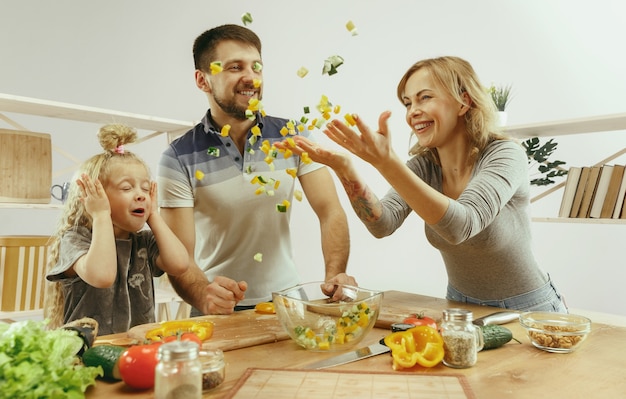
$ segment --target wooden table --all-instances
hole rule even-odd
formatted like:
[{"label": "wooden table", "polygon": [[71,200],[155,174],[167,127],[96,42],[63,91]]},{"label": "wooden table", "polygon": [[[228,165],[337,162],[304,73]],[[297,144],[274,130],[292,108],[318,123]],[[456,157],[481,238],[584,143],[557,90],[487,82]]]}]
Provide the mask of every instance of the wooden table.
[{"label": "wooden table", "polygon": [[[477,398],[531,398],[535,397],[568,398],[620,398],[626,395],[626,328],[593,322],[591,334],[578,350],[569,354],[557,354],[541,351],[531,345],[524,329],[516,321],[506,325],[521,342],[521,345],[513,341],[498,349],[479,352],[477,364],[473,368],[459,370],[446,367],[442,364],[430,369],[414,369],[415,373],[437,375],[462,374]],[[240,349],[225,352],[226,368],[226,380],[218,389],[204,395],[205,398],[224,398],[248,368],[264,368],[297,369],[311,362],[333,356],[338,353],[317,353],[304,351],[291,340],[277,342]],[[388,290],[385,294],[382,313],[386,314],[377,325],[384,327],[391,323],[394,314],[400,317],[405,314],[426,309],[427,316],[436,311],[440,316],[443,308],[462,307],[472,310],[476,318],[493,312],[499,309],[457,303],[442,299]],[[122,383],[109,383],[98,381],[96,386],[88,389],[86,397],[91,399],[136,398],[153,398],[152,390],[140,392],[132,391]],[[391,356],[384,354],[333,368],[335,370],[391,372]],[[363,346],[376,342],[390,332],[384,328],[376,328],[363,340]]]}]

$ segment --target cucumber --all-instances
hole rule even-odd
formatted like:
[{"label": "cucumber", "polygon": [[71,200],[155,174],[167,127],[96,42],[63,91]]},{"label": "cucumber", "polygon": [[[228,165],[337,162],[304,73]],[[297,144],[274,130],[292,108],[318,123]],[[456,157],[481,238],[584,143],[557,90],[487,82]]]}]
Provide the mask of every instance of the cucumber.
[{"label": "cucumber", "polygon": [[98,345],[88,349],[83,353],[82,358],[84,365],[90,367],[102,367],[104,374],[104,379],[113,380],[120,380],[122,379],[119,371],[118,362],[121,355],[126,349],[125,347],[112,345]]},{"label": "cucumber", "polygon": [[482,331],[484,344],[483,349],[484,350],[499,348],[513,339],[512,332],[508,328],[498,325],[488,325],[480,327]]}]

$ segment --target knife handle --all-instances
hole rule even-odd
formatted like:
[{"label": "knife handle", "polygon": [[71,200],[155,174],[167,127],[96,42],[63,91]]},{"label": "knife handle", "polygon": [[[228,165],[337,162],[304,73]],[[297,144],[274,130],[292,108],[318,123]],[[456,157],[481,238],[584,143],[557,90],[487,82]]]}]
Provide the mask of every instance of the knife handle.
[{"label": "knife handle", "polygon": [[480,326],[499,324],[505,324],[519,319],[519,312],[513,311],[500,311],[482,317],[474,320],[473,324]]}]

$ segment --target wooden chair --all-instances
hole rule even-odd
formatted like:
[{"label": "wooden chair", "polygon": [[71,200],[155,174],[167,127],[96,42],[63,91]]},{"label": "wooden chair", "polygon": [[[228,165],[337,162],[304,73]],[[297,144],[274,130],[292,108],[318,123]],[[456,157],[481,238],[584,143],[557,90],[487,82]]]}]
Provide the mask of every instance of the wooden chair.
[{"label": "wooden chair", "polygon": [[173,289],[166,274],[160,277],[155,279],[155,296],[156,318],[157,322],[171,320],[171,305],[176,304],[179,306],[178,307],[175,319],[185,319],[189,318],[191,308]]},{"label": "wooden chair", "polygon": [[46,266],[48,253],[49,236],[0,236],[0,285],[2,289],[0,295],[0,319],[9,319],[25,317],[43,317],[43,312]]}]

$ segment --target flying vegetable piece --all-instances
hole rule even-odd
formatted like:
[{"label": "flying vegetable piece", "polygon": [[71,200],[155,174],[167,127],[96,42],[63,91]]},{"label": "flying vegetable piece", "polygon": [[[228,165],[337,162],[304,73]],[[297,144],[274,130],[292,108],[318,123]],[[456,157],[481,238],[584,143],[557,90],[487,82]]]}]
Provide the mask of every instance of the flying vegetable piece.
[{"label": "flying vegetable piece", "polygon": [[303,66],[298,69],[297,74],[300,78],[304,78],[308,73],[309,72],[307,68]]},{"label": "flying vegetable piece", "polygon": [[262,261],[263,254],[261,253],[256,253],[253,258],[255,261],[261,263]]},{"label": "flying vegetable piece", "polygon": [[357,123],[352,115],[353,114],[347,114],[343,117],[350,126],[353,126]]},{"label": "flying vegetable piece", "polygon": [[303,197],[303,194],[301,190],[295,190],[294,193],[294,198],[298,201],[302,201]]},{"label": "flying vegetable piece", "polygon": [[250,12],[245,12],[241,17],[242,23],[245,25],[243,26],[247,26],[248,24],[253,22],[253,18]]},{"label": "flying vegetable piece", "polygon": [[306,164],[308,164],[312,163],[312,161],[307,152],[303,152],[301,155],[302,162]]},{"label": "flying vegetable piece", "polygon": [[289,201],[285,199],[280,204],[276,204],[276,210],[281,213],[285,213],[289,207],[290,206],[290,202]]},{"label": "flying vegetable piece", "polygon": [[195,178],[198,180],[202,180],[204,176],[204,173],[200,170],[196,170],[195,174]]},{"label": "flying vegetable piece", "polygon": [[296,178],[297,174],[297,169],[295,168],[288,168],[284,170],[287,171],[285,172],[294,178]]},{"label": "flying vegetable piece", "polygon": [[262,82],[262,80],[258,79],[253,79],[253,85],[255,88],[259,88],[261,86]]},{"label": "flying vegetable piece", "polygon": [[338,72],[337,69],[340,66],[344,63],[344,59],[340,56],[336,55],[335,55],[328,57],[324,62],[323,71],[322,69],[322,74],[328,74],[329,76],[333,75]]},{"label": "flying vegetable piece", "polygon": [[227,137],[229,134],[230,128],[231,130],[231,125],[227,124],[226,124],[222,127],[221,132],[221,136],[223,137]]},{"label": "flying vegetable piece", "polygon": [[211,156],[219,157],[220,153],[220,152],[219,148],[213,147],[209,147],[207,150],[207,154]]},{"label": "flying vegetable piece", "polygon": [[352,22],[354,21],[349,20],[345,25],[347,30],[354,36],[358,35],[358,33],[355,24]]},{"label": "flying vegetable piece", "polygon": [[261,72],[263,68],[263,64],[257,61],[256,60],[253,65],[253,70],[256,72]]},{"label": "flying vegetable piece", "polygon": [[261,136],[261,131],[259,126],[257,125],[256,125],[251,128],[251,133],[255,136]]},{"label": "flying vegetable piece", "polygon": [[219,61],[215,61],[210,63],[210,70],[212,75],[215,75],[223,71],[222,63]]}]

